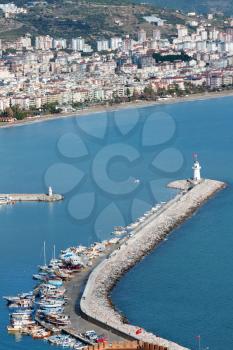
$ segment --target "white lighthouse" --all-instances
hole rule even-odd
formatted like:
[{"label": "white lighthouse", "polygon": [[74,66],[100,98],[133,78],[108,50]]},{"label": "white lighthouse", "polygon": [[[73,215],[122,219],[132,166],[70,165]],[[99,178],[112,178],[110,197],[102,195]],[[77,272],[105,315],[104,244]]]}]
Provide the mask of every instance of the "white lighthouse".
[{"label": "white lighthouse", "polygon": [[201,180],[201,175],[200,170],[201,172],[201,167],[199,162],[196,158],[194,161],[194,163],[192,168],[193,170],[193,180],[196,184],[197,183]]},{"label": "white lighthouse", "polygon": [[51,186],[49,186],[48,191],[48,196],[51,197],[53,196],[53,191]]}]

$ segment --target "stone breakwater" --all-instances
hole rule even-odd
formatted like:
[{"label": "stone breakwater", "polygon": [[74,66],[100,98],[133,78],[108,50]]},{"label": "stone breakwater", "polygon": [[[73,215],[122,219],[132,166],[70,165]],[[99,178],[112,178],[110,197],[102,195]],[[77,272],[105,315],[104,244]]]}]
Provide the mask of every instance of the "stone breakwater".
[{"label": "stone breakwater", "polygon": [[157,336],[144,330],[137,334],[138,327],[125,323],[123,318],[118,311],[114,309],[110,299],[109,294],[119,279],[124,274],[146,255],[153,250],[156,245],[171,231],[194,213],[200,206],[217,192],[225,187],[223,182],[211,180],[203,180],[192,188],[179,194],[165,205],[162,210],[154,214],[142,225],[135,230],[135,234],[123,242],[121,246],[95,268],[90,275],[80,302],[80,307],[82,312],[88,319],[99,323],[134,339],[167,347],[170,350],[183,350],[187,349],[175,343]]},{"label": "stone breakwater", "polygon": [[0,194],[0,198],[2,199],[2,203],[6,203],[21,202],[53,202],[63,200],[64,197],[62,195],[58,194],[54,194],[50,195],[46,194]]}]

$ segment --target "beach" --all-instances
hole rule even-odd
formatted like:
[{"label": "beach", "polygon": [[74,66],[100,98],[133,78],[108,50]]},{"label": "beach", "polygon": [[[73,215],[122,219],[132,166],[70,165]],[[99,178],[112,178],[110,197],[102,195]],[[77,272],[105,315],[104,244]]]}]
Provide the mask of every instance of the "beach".
[{"label": "beach", "polygon": [[23,120],[10,123],[0,123],[0,128],[8,128],[15,127],[48,121],[68,118],[75,117],[79,117],[91,115],[96,115],[105,112],[114,112],[120,110],[141,108],[155,106],[166,105],[180,103],[185,102],[200,101],[233,96],[233,92],[231,89],[230,91],[212,92],[201,93],[179,97],[164,98],[156,101],[145,101],[137,100],[135,101],[122,103],[120,104],[96,106],[88,107],[84,109],[73,112],[64,112],[57,114],[49,114],[38,117],[27,118]]}]

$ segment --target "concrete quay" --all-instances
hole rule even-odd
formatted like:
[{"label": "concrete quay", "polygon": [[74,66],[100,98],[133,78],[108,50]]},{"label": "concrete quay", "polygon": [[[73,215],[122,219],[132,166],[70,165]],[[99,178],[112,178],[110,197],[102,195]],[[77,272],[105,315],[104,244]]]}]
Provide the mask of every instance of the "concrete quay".
[{"label": "concrete quay", "polygon": [[[80,339],[80,333],[84,333],[90,330],[95,330],[97,334],[106,336],[109,342],[119,342],[124,341],[127,339],[132,340],[132,337],[122,336],[117,332],[115,332],[109,327],[103,327],[98,323],[87,320],[83,315],[80,308],[80,303],[81,299],[85,286],[92,271],[105,259],[116,249],[120,246],[118,244],[114,245],[110,247],[101,255],[96,258],[92,261],[92,266],[89,266],[74,274],[71,280],[65,283],[66,295],[68,299],[68,303],[65,307],[65,314],[69,316],[71,322],[70,326],[63,329],[64,332],[73,336]],[[86,343],[86,341],[83,342]]]},{"label": "concrete quay", "polygon": [[172,230],[183,222],[189,217],[202,205],[218,191],[222,189],[226,186],[223,182],[205,179],[200,181],[198,184],[185,187],[186,180],[177,181],[170,186],[183,190],[176,197],[163,206],[162,210],[153,214],[141,225],[135,231],[135,235],[127,239],[119,248],[115,250],[99,264],[95,268],[91,273],[86,284],[85,289],[81,298],[80,307],[82,314],[91,322],[97,323],[104,328],[110,329],[133,339],[166,347],[170,350],[188,350],[186,348],[168,340],[159,337],[142,329],[140,334],[137,334],[139,327],[132,325],[126,323],[124,319],[114,307],[111,302],[109,294],[123,274],[124,274],[146,255],[152,251]]},{"label": "concrete quay", "polygon": [[0,194],[0,204],[11,204],[17,202],[53,202],[63,200],[64,197],[62,195],[58,194],[54,194],[50,195],[46,194]]}]

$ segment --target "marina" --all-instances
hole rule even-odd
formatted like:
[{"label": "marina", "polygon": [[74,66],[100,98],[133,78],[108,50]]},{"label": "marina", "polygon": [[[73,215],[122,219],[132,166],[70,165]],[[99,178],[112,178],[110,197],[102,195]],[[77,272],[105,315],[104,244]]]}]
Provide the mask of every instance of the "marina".
[{"label": "marina", "polygon": [[[228,188],[220,193],[183,225],[173,232],[166,242],[159,245],[155,252],[146,257],[120,280],[113,292],[113,302],[126,316],[131,324],[135,324],[192,349],[197,348],[195,335],[202,334],[203,347],[208,346],[214,350],[223,349],[222,338],[226,347],[231,348],[232,329],[222,327],[224,321],[231,324],[231,300],[232,290],[229,281],[232,257],[231,251],[232,243],[232,235],[229,229],[232,225],[232,176],[233,172],[231,152],[232,108],[232,98],[206,101],[162,107],[175,118],[179,132],[175,146],[181,148],[187,163],[177,177],[172,175],[170,181],[180,178],[186,178],[190,175],[191,157],[195,145],[199,145],[202,160],[206,174],[214,179],[222,179],[229,184]],[[48,257],[51,257],[52,247],[55,241],[58,252],[65,247],[81,244],[87,247],[96,241],[96,236],[86,223],[72,222],[66,211],[69,196],[65,196],[65,200],[58,205],[46,205],[46,203],[29,203],[13,206],[1,206],[1,218],[0,223],[2,235],[0,274],[2,278],[1,295],[14,295],[20,292],[33,290],[35,283],[30,277],[37,273],[36,266],[42,262],[40,248],[46,239]],[[53,147],[62,130],[68,132],[73,130],[72,119],[38,125],[32,125],[8,130],[1,130],[2,148],[6,147],[7,153],[2,169],[2,188],[7,193],[24,193],[44,193],[43,175],[49,163],[57,160],[55,151]],[[1,345],[4,350],[15,347],[19,350],[27,348],[50,350],[49,342],[34,341],[32,337],[8,336],[6,330],[8,319],[8,311],[2,299],[1,308]],[[142,183],[150,181],[149,175],[142,167],[139,172],[137,168],[133,173],[134,178],[140,178]],[[16,158],[14,152],[21,142],[25,158],[22,166],[22,158]],[[29,175],[22,168],[29,168],[35,159],[33,173],[33,181],[29,187]],[[72,284],[66,293],[75,296],[76,284]],[[156,196],[156,202],[167,201],[171,195],[162,197]],[[124,223],[112,221],[108,239],[113,228]],[[99,118],[90,117],[92,124],[97,126]],[[126,224],[130,225],[132,218],[126,214]],[[141,199],[148,201],[143,187]],[[94,191],[96,186],[88,185],[87,191]],[[9,169],[9,174],[13,174],[16,167],[16,176],[9,176],[5,169]],[[46,148],[48,157],[44,159],[44,148]],[[207,130],[211,130],[211,137],[206,136]],[[27,153],[28,147],[32,147],[32,154]],[[160,183],[157,188],[164,188],[164,183]],[[105,206],[101,199],[100,210]],[[221,297],[216,299],[216,289]],[[189,322],[185,322],[188,313],[190,317]],[[103,227],[108,227],[105,219]],[[177,299],[172,293],[176,290]],[[57,193],[63,193],[59,188]],[[211,261],[211,267],[206,261]],[[143,296],[140,286],[143,286]]]},{"label": "marina", "polygon": [[[43,246],[44,258],[43,265],[38,267],[39,271],[33,277],[38,283],[32,292],[20,294],[14,297],[10,296],[4,297],[7,302],[9,308],[14,310],[10,315],[10,324],[7,328],[9,332],[25,334],[35,339],[46,339],[53,344],[76,349],[82,349],[88,345],[121,339],[136,340],[160,346],[170,350],[189,350],[173,342],[152,334],[141,328],[129,324],[113,307],[109,295],[119,278],[159,244],[178,225],[188,218],[203,204],[218,191],[226,187],[225,183],[207,179],[202,179],[200,173],[201,167],[196,158],[193,167],[194,174],[192,179],[176,181],[167,185],[181,191],[171,201],[158,204],[133,223],[125,227],[117,226],[111,234],[122,237],[94,243],[89,247],[82,246],[72,247],[61,251],[57,259],[54,245],[53,256],[48,265],[46,258],[46,246],[45,241]],[[70,290],[75,288],[74,295]],[[93,325],[97,326],[97,332]]]},{"label": "marina", "polygon": [[5,296],[4,298],[10,311],[10,324],[7,328],[9,333],[28,335],[35,339],[43,339],[54,345],[76,349],[81,349],[88,345],[92,345],[104,342],[108,339],[118,340],[122,338],[114,337],[107,338],[102,329],[98,329],[99,335],[96,331],[96,327],[89,323],[84,327],[76,328],[72,328],[70,317],[67,313],[66,307],[70,302],[68,291],[69,285],[69,281],[75,280],[75,278],[81,274],[88,274],[92,266],[97,264],[100,259],[113,250],[115,245],[120,243],[118,238],[113,239],[99,243],[94,244],[88,248],[83,246],[71,247],[61,252],[57,260],[54,255],[48,264],[46,262],[46,244],[43,245],[44,257],[43,265],[38,267],[38,273],[33,275],[33,279],[38,282],[33,291],[12,296]]},{"label": "marina", "polygon": [[156,212],[160,212],[165,204],[164,202],[153,207],[145,215],[126,227],[117,226],[111,234],[117,237],[101,242],[96,242],[89,247],[79,246],[69,248],[60,252],[59,258],[56,258],[55,245],[53,249],[53,257],[47,265],[46,252],[46,244],[44,241],[43,250],[43,265],[38,265],[38,272],[31,277],[37,282],[33,291],[26,293],[22,293],[15,296],[5,296],[4,298],[10,311],[10,324],[7,328],[9,333],[19,333],[23,335],[29,335],[34,339],[43,339],[52,344],[78,349],[91,345],[108,341],[122,341],[135,338],[119,332],[113,332],[111,328],[107,329],[86,319],[83,314],[79,306],[83,290],[91,272],[103,261],[124,244],[131,237],[135,234],[135,229],[141,227],[144,221],[149,219]]}]

